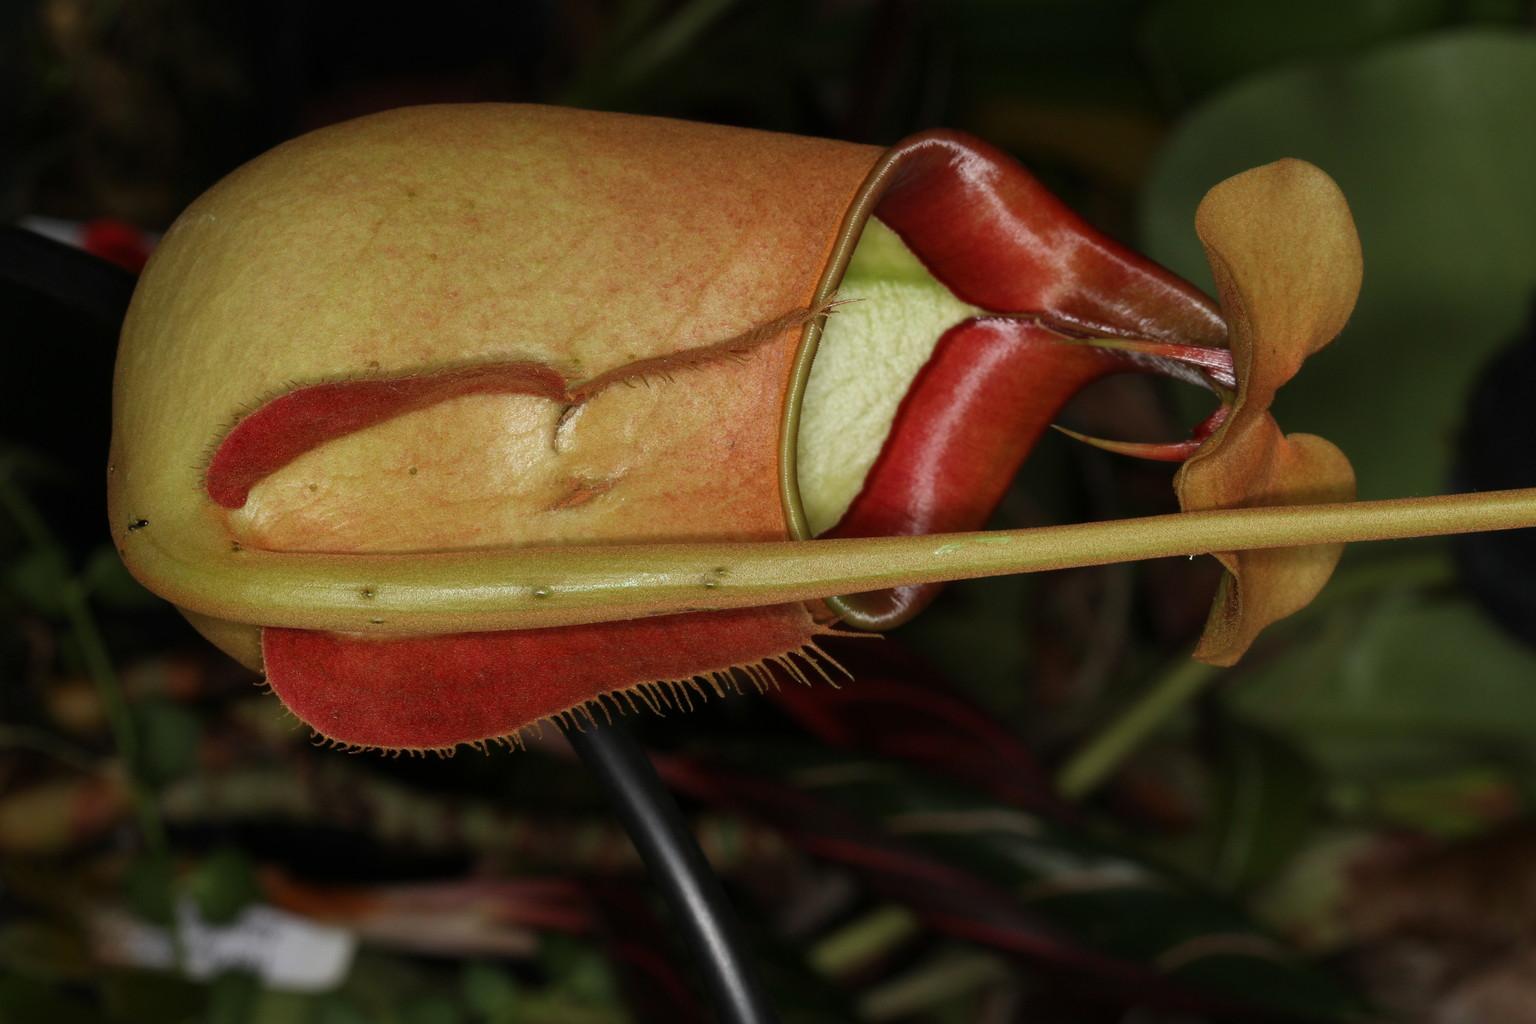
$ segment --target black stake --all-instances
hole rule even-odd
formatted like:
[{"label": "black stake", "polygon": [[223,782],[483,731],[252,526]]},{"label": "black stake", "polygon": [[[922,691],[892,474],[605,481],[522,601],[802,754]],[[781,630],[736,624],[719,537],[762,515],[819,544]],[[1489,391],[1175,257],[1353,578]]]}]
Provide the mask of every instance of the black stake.
[{"label": "black stake", "polygon": [[722,1024],[774,1024],[777,1019],[765,999],[758,978],[750,965],[737,921],[718,880],[644,750],[617,725],[590,725],[567,733],[573,747],[604,788],[630,838],[660,888],[699,965]]}]

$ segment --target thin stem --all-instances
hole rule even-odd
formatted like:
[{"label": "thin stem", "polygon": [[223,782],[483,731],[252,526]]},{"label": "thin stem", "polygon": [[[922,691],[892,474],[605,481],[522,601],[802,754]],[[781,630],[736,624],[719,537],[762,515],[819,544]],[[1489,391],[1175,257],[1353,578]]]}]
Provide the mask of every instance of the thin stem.
[{"label": "thin stem", "polygon": [[1109,777],[1125,758],[1177,709],[1185,704],[1221,673],[1222,669],[1191,659],[1181,659],[1160,677],[1152,687],[1064,764],[1057,778],[1057,786],[1062,795],[1069,800],[1079,800],[1091,793]]},{"label": "thin stem", "polygon": [[85,774],[97,774],[103,770],[104,764],[89,752],[63,740],[44,730],[0,723],[0,749],[29,750],[52,758],[60,763]]},{"label": "thin stem", "polygon": [[685,937],[702,972],[722,1024],[770,1024],[777,1020],[764,996],[737,921],[718,880],[645,752],[617,725],[592,725],[566,734],[575,750],[605,789],[619,817],[669,905],[676,924]]},{"label": "thin stem", "polygon": [[[1125,709],[1072,756],[1057,775],[1058,790],[1069,800],[1081,799],[1097,789],[1116,769],[1183,705],[1200,693],[1222,670],[1188,659],[1182,659],[1165,669],[1142,698]],[[1417,555],[1383,564],[1357,566],[1340,573],[1316,599],[1294,616],[1277,625],[1290,629],[1333,607],[1389,585],[1424,587],[1450,582],[1455,577],[1443,557]]]},{"label": "thin stem", "polygon": [[[116,748],[128,769],[128,781],[138,823],[147,848],[153,856],[163,859],[169,855],[162,821],[153,796],[137,774],[140,751],[138,737],[124,692],[90,606],[86,592],[77,579],[70,578],[58,594],[60,605],[107,717]],[[45,552],[62,552],[42,516],[14,481],[8,467],[0,467],[0,501],[33,549]]]},{"label": "thin stem", "polygon": [[1217,510],[1010,531],[840,540],[524,547],[402,554],[303,554],[231,549],[221,527],[209,520],[149,521],[118,537],[129,568],[159,594],[195,612],[236,622],[384,634],[530,628],[809,600],[890,587],[1184,555],[1536,527],[1536,488],[1385,501]]},{"label": "thin stem", "polygon": [[76,581],[71,580],[63,596],[65,612],[88,672],[94,683],[107,715],[117,748],[128,769],[131,796],[139,826],[148,849],[156,858],[168,858],[168,843],[155,797],[139,776],[138,769],[141,751],[138,735],[120,682],[84,592]]}]

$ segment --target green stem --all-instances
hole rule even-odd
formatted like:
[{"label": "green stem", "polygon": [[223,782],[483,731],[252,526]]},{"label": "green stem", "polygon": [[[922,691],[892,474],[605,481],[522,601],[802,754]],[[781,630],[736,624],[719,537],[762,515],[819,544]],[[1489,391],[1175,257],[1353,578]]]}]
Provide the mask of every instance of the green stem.
[{"label": "green stem", "polygon": [[[168,859],[169,854],[162,821],[153,795],[138,775],[140,748],[137,734],[123,689],[91,609],[85,590],[76,578],[71,578],[58,596],[89,676],[93,681],[110,726],[116,748],[127,768],[130,791],[140,829],[149,853],[159,859]],[[8,466],[0,466],[0,501],[31,546],[42,552],[63,552],[45,520],[15,483]]]},{"label": "green stem", "polygon": [[0,749],[29,750],[52,758],[60,763],[83,773],[93,775],[102,771],[104,765],[90,753],[43,730],[0,723]]},{"label": "green stem", "polygon": [[1191,699],[1220,674],[1221,669],[1192,659],[1181,659],[1161,676],[1152,687],[1063,765],[1057,777],[1058,790],[1069,800],[1078,800],[1090,794],[1110,776],[1123,760],[1175,711]]},{"label": "green stem", "polygon": [[148,849],[156,858],[168,858],[168,845],[155,797],[138,775],[141,751],[138,734],[122,687],[86,597],[78,582],[72,580],[64,595],[65,612],[88,672],[94,683],[108,718],[116,747],[129,770],[130,792],[139,826]]},{"label": "green stem", "polygon": [[[1200,663],[1183,659],[1166,669],[1142,698],[1126,709],[1070,758],[1058,775],[1058,788],[1067,799],[1080,799],[1097,789],[1121,763],[1186,702],[1198,694],[1220,670]],[[1278,626],[1291,629],[1330,608],[1393,584],[1420,588],[1452,582],[1454,574],[1443,556],[1418,554],[1381,564],[1355,566],[1339,574],[1311,604]]]},{"label": "green stem", "polygon": [[384,635],[531,628],[803,601],[890,587],[1184,555],[1536,527],[1536,489],[1380,501],[1217,510],[1020,530],[904,537],[803,541],[542,546],[392,554],[299,554],[233,548],[219,523],[207,516],[143,515],[117,536],[129,568],[154,591],[190,611],[234,622]]}]

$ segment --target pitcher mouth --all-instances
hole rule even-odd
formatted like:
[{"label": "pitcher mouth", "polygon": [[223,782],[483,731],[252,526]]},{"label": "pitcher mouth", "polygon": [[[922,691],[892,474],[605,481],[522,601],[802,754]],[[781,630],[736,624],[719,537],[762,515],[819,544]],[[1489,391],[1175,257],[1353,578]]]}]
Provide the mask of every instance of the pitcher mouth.
[{"label": "pitcher mouth", "polygon": [[[1013,160],[979,140],[943,130],[917,134],[888,151],[870,172],[847,210],[812,301],[818,307],[831,301],[841,286],[871,217],[889,227],[936,282],[978,313],[946,330],[903,399],[901,410],[862,492],[826,537],[867,537],[980,529],[1013,474],[1060,404],[1096,378],[1130,370],[1141,354],[1102,348],[1097,352],[1049,351],[1056,342],[1093,338],[1198,348],[1223,346],[1227,329],[1213,301],[1185,281],[1129,252],[1082,221]],[[807,541],[814,536],[801,487],[798,457],[804,403],[827,318],[819,316],[804,327],[786,397],[779,441],[780,498],[792,538]],[[908,620],[931,600],[937,588],[911,586],[827,597],[827,603],[849,626],[885,630]],[[955,396],[973,396],[986,387],[1003,406],[963,412],[1003,420],[1010,405],[1030,410],[1020,423],[997,429],[958,427]],[[979,381],[975,366],[994,363],[992,377],[1033,373],[1053,379],[1031,392]],[[936,467],[962,460],[964,450],[985,453],[979,480],[941,479]],[[955,508],[945,511],[898,509],[902,487],[909,498],[919,490],[942,491]],[[886,458],[902,447],[919,454]]]}]

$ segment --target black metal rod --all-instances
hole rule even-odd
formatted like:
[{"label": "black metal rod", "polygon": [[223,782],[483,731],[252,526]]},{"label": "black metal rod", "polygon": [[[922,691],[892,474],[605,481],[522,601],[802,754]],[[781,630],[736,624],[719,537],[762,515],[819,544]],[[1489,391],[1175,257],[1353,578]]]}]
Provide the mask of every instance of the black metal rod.
[{"label": "black metal rod", "polygon": [[662,892],[702,972],[721,1024],[773,1024],[777,1019],[764,996],[735,917],[719,881],[643,749],[617,724],[591,725],[567,733],[573,747],[604,788],[630,838]]}]

